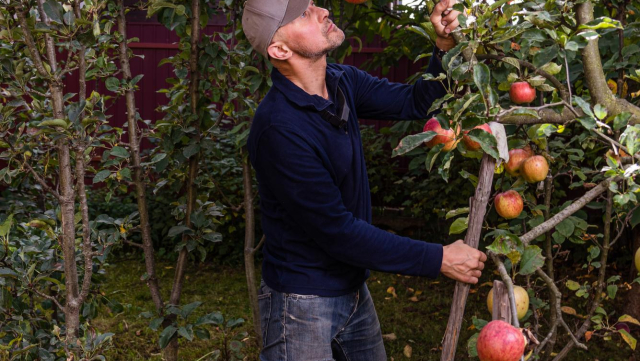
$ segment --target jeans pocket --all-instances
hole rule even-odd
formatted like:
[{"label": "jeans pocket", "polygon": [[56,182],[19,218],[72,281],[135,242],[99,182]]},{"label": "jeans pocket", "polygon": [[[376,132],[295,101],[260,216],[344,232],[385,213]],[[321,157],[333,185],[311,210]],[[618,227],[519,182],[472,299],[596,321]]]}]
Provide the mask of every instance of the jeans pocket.
[{"label": "jeans pocket", "polygon": [[272,294],[270,292],[268,293],[260,294],[258,297],[258,302],[260,314],[260,324],[262,333],[263,343],[264,344],[268,343],[267,342],[268,331],[271,314],[271,298]]}]

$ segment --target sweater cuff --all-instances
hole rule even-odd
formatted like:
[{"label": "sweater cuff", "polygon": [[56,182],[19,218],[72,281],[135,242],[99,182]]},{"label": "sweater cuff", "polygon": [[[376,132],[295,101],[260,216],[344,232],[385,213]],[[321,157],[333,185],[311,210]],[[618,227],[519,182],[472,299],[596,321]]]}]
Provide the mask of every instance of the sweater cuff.
[{"label": "sweater cuff", "polygon": [[422,270],[422,274],[430,278],[435,279],[440,273],[443,257],[443,245],[439,244],[430,243],[426,243],[425,257],[423,260]]}]

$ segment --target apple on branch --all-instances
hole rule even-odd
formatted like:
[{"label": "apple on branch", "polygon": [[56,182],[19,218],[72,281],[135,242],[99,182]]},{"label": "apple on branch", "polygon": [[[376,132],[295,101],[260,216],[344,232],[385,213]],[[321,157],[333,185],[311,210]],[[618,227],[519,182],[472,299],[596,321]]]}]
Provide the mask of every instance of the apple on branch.
[{"label": "apple on branch", "polygon": [[454,133],[454,129],[443,129],[442,127],[436,118],[432,118],[428,120],[423,129],[423,132],[432,131],[437,133],[437,135],[425,144],[427,147],[431,148],[439,144],[445,144],[442,150],[443,152],[447,152],[453,149],[457,144],[459,140],[456,139],[456,135],[460,133],[460,128],[456,127],[457,132]]},{"label": "apple on branch", "polygon": [[512,83],[509,92],[511,101],[516,104],[528,104],[534,101],[536,97],[536,91],[527,81],[521,81]]},{"label": "apple on branch", "polygon": [[[469,131],[465,131],[465,134],[462,139],[465,146],[467,150],[472,151],[476,151],[480,149],[481,149],[481,144],[473,140],[467,135]],[[480,125],[473,128],[474,129],[480,129],[485,131],[489,133],[489,134],[493,134],[491,129],[489,125],[486,123],[481,125]]]},{"label": "apple on branch", "polygon": [[506,219],[510,219],[517,218],[523,210],[523,200],[519,193],[514,190],[508,190],[508,191],[497,194],[494,202],[497,213],[502,217]]}]

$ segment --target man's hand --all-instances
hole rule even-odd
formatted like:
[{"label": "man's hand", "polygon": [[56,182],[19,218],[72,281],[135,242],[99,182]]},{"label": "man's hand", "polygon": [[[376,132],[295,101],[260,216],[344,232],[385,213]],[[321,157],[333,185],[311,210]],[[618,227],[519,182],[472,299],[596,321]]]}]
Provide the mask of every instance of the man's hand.
[{"label": "man's hand", "polygon": [[441,273],[448,277],[458,281],[472,284],[476,284],[484,267],[484,263],[487,259],[486,254],[465,244],[461,239],[451,244],[443,247],[443,257],[441,269]]},{"label": "man's hand", "polygon": [[456,4],[456,0],[442,0],[435,6],[430,18],[430,20],[434,26],[437,35],[436,44],[437,47],[442,50],[447,51],[456,46],[455,40],[450,35],[451,31],[458,27],[459,23],[457,18],[460,12],[452,9],[453,5]]}]

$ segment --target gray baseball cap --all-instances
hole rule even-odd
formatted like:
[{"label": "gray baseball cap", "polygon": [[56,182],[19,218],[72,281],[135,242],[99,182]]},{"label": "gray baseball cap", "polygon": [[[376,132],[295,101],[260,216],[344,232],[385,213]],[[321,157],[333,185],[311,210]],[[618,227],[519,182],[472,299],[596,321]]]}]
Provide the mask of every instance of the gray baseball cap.
[{"label": "gray baseball cap", "polygon": [[276,31],[281,27],[291,22],[303,14],[310,4],[310,0],[246,0],[242,20],[244,32],[254,49],[267,58],[267,49],[271,42]]}]

